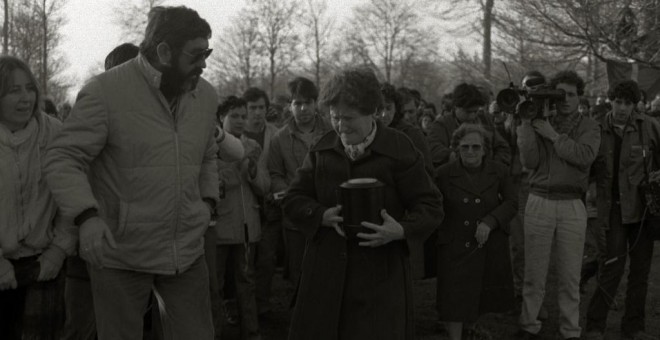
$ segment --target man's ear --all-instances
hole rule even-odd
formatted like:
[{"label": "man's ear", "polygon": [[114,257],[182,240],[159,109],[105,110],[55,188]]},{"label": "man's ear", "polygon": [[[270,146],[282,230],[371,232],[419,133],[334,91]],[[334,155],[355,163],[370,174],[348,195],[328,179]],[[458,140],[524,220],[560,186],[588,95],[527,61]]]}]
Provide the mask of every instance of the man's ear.
[{"label": "man's ear", "polygon": [[162,42],[157,45],[157,54],[159,63],[166,66],[172,66],[172,50],[167,43],[163,42]]}]

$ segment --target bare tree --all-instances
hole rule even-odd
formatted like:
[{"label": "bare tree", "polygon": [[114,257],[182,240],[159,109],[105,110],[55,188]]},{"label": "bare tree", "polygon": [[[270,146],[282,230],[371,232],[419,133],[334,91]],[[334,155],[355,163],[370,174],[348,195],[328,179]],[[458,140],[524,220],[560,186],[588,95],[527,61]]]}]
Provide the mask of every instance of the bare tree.
[{"label": "bare tree", "polygon": [[66,0],[41,0],[37,1],[21,0],[11,5],[11,10],[8,52],[24,60],[35,71],[35,75],[44,95],[52,97],[56,102],[62,100],[66,97],[66,92],[70,85],[69,80],[64,78],[62,73],[67,65],[57,48],[61,41],[60,29],[66,23],[62,11]]},{"label": "bare tree", "polygon": [[262,47],[260,43],[258,28],[258,20],[251,11],[243,10],[237,16],[232,19],[230,26],[225,29],[219,36],[216,46],[218,51],[222,51],[222,53],[213,53],[212,58],[213,70],[218,81],[225,83],[234,81],[239,78],[243,85],[243,89],[253,86],[254,82],[262,67]]},{"label": "bare tree", "polygon": [[8,53],[9,45],[9,27],[10,23],[9,18],[9,14],[10,10],[9,5],[9,0],[4,0],[3,3],[4,14],[3,31],[3,54],[7,54]]},{"label": "bare tree", "polygon": [[345,38],[347,44],[360,53],[359,55],[367,65],[376,65],[382,76],[388,82],[393,82],[395,69],[418,56],[421,51],[433,45],[429,29],[422,27],[423,16],[418,10],[431,6],[431,2],[425,1],[399,0],[369,0],[367,3],[354,9],[354,14],[345,31],[348,36]]},{"label": "bare tree", "polygon": [[293,64],[299,57],[299,46],[300,40],[295,27],[295,15],[298,11],[298,3],[294,0],[253,0],[249,8],[253,17],[257,18],[259,33],[259,37],[263,50],[263,52],[267,59],[269,83],[269,92],[270,96],[274,95],[277,79],[279,75],[286,73]]},{"label": "bare tree", "polygon": [[149,11],[154,7],[164,5],[167,0],[122,0],[115,8],[115,23],[120,27],[123,37],[125,37],[125,42],[130,42],[135,44],[139,44],[143,37],[147,22]]},{"label": "bare tree", "polygon": [[330,17],[327,10],[327,0],[306,0],[306,13],[303,17],[302,23],[306,28],[307,33],[305,37],[305,44],[307,53],[312,64],[312,70],[317,86],[321,81],[321,74],[324,62],[329,51],[331,34],[334,28],[335,22],[334,18]]}]

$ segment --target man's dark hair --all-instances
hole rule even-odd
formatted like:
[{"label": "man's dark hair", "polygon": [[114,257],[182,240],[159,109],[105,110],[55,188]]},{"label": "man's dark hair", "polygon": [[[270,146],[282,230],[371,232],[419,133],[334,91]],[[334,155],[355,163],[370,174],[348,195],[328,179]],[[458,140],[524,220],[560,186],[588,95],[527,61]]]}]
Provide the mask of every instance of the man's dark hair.
[{"label": "man's dark hair", "polygon": [[225,116],[228,112],[235,108],[242,107],[246,107],[246,102],[241,98],[231,95],[233,96],[229,96],[219,104],[216,112],[216,116],[219,121],[221,120],[221,117]]},{"label": "man's dark hair", "polygon": [[114,67],[122,64],[129,60],[135,58],[139,53],[139,48],[135,45],[131,43],[125,43],[116,47],[106,56],[104,65],[106,71]]},{"label": "man's dark hair", "polygon": [[434,103],[427,103],[426,106],[426,108],[428,108],[432,110],[434,116],[438,114],[437,113],[436,107]]},{"label": "man's dark hair", "polygon": [[267,94],[262,90],[258,88],[254,87],[251,87],[244,91],[242,98],[246,103],[258,101],[259,99],[263,98],[265,104],[267,110],[270,104]]},{"label": "man's dark hair", "polygon": [[641,96],[639,87],[636,81],[630,80],[625,80],[619,82],[612,88],[608,91],[608,98],[612,101],[618,98],[636,104],[640,101]]},{"label": "man's dark hair", "polygon": [[415,98],[414,95],[410,89],[401,87],[397,90],[395,96],[395,112],[392,121],[390,125],[393,126],[399,122],[400,120],[404,118],[403,107],[411,101],[415,102]]},{"label": "man's dark hair", "polygon": [[456,86],[452,94],[454,107],[463,108],[468,108],[476,106],[482,106],[486,104],[486,100],[483,95],[479,88],[471,84],[463,83]]},{"label": "man's dark hair", "polygon": [[318,90],[315,84],[310,80],[306,78],[302,77],[297,77],[288,83],[288,90],[291,98],[298,96],[308,99],[313,99],[315,102],[318,98]]},{"label": "man's dark hair", "polygon": [[573,85],[576,87],[578,96],[582,96],[584,92],[585,85],[584,81],[575,71],[565,70],[566,71],[561,71],[554,75],[550,81],[551,88],[556,88],[557,85],[562,83],[565,84]]},{"label": "man's dark hair", "polygon": [[165,42],[172,50],[175,57],[179,55],[186,42],[199,38],[211,39],[211,29],[207,21],[201,18],[195,10],[183,6],[171,7],[158,6],[151,9],[148,15],[148,21],[143,42],[140,45],[140,52],[150,60],[155,60],[157,57],[157,47],[161,42]]},{"label": "man's dark hair", "polygon": [[375,113],[383,107],[383,100],[378,79],[372,70],[367,68],[349,68],[341,71],[337,72],[331,76],[322,88],[320,98],[320,104],[327,107],[343,104],[356,109],[363,115],[370,115]]},{"label": "man's dark hair", "polygon": [[396,90],[392,84],[385,82],[386,83],[382,83],[380,88],[384,103],[385,102],[391,102],[396,104]]}]

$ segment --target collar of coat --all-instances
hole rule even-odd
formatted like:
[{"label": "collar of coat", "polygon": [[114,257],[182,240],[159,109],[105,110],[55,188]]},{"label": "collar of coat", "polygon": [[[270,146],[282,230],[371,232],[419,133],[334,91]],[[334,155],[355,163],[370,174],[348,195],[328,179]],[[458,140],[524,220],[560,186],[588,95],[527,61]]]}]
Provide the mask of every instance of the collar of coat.
[{"label": "collar of coat", "polygon": [[[451,179],[450,181],[464,190],[476,195],[480,195],[498,181],[498,174],[494,163],[484,158],[483,162],[484,162],[482,171],[477,174],[470,175],[463,167],[458,159],[450,163],[448,174]],[[473,181],[474,176],[485,176],[487,180],[477,181]],[[460,177],[464,177],[463,181]]]},{"label": "collar of coat", "polygon": [[[377,130],[373,141],[368,148],[369,151],[390,157],[396,159],[403,159],[407,157],[413,157],[417,155],[411,155],[410,148],[414,148],[410,139],[401,132],[391,128],[386,127],[379,121],[377,121]],[[314,152],[333,149],[345,156],[344,147],[337,133],[333,130],[324,135],[310,151]]]},{"label": "collar of coat", "polygon": [[[160,91],[160,87],[162,78],[162,73],[154,67],[142,53],[139,53],[136,58],[138,67],[144,76],[148,84],[153,87]],[[189,92],[195,95],[197,92],[197,87]]]},{"label": "collar of coat", "polygon": [[[635,110],[634,110],[631,115],[624,129],[625,130],[633,129],[630,131],[637,131],[638,127],[642,124],[644,120],[644,116]],[[612,119],[613,111],[610,111],[606,116],[605,122],[606,122],[605,126],[606,126],[608,130],[614,130],[614,126],[612,123]]]}]

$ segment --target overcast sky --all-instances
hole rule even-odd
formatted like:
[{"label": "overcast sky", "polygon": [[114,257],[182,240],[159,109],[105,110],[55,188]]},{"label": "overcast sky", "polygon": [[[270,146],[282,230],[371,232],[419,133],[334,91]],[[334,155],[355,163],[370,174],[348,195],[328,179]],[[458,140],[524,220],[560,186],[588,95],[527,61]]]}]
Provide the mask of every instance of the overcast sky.
[{"label": "overcast sky", "polygon": [[[116,17],[113,11],[119,0],[68,0],[64,12],[68,20],[62,30],[63,38],[60,50],[64,55],[70,66],[66,74],[77,83],[72,89],[70,96],[74,97],[91,69],[102,63],[106,56],[113,48],[121,43],[125,42],[120,35],[120,31],[114,21]],[[165,5],[184,5],[194,9],[212,26],[214,40],[228,22],[245,4],[245,0],[166,0]],[[363,0],[328,0],[329,7],[333,14],[340,19],[347,17],[351,11],[352,7],[363,2]]]}]

